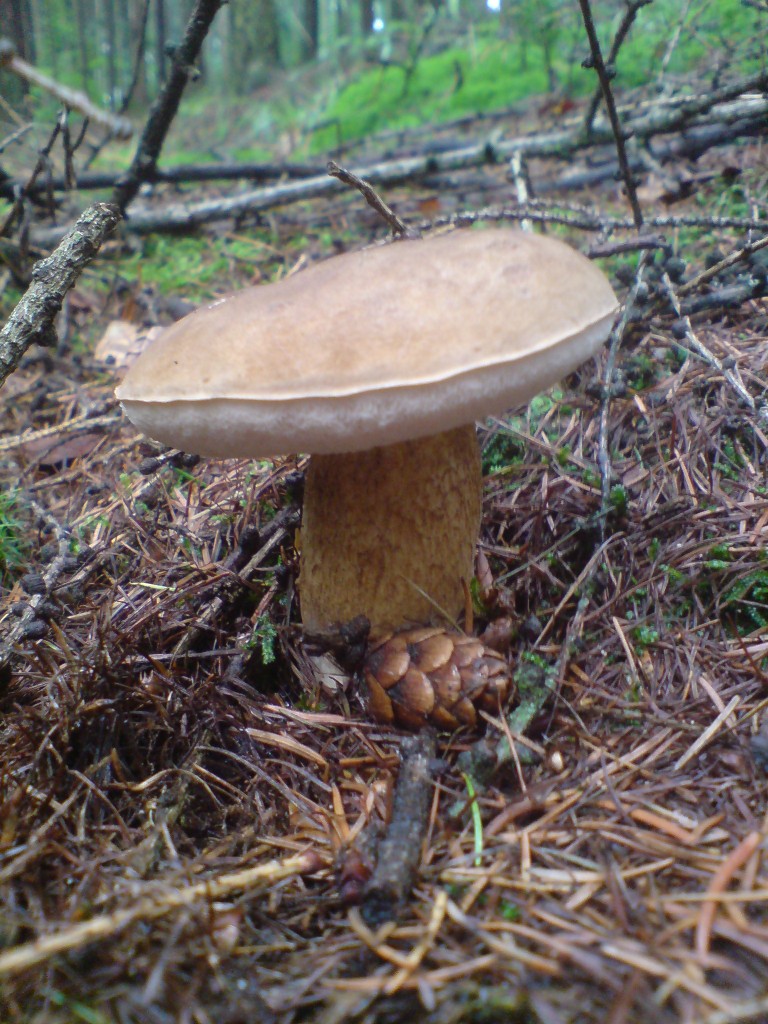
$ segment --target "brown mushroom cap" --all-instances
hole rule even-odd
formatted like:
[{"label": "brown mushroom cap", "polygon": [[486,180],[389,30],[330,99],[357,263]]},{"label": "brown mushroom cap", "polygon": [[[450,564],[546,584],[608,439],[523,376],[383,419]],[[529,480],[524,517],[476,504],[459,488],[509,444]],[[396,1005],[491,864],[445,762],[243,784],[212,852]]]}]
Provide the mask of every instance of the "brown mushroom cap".
[{"label": "brown mushroom cap", "polygon": [[174,324],[141,355],[116,392],[131,420],[150,437],[202,455],[258,457],[295,452],[326,453],[357,451],[435,434],[523,403],[576,367],[597,350],[606,338],[618,301],[602,272],[582,255],[557,239],[503,229],[457,231],[428,239],[404,241],[335,257],[274,284],[250,288],[215,302]]}]

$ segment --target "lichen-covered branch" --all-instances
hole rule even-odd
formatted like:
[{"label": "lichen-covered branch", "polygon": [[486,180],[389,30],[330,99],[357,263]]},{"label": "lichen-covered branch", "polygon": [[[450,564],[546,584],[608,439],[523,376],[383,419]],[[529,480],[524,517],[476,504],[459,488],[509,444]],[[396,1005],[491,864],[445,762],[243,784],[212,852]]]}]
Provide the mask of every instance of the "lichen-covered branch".
[{"label": "lichen-covered branch", "polygon": [[80,217],[73,228],[51,255],[35,264],[32,271],[32,282],[0,333],[0,387],[15,369],[29,346],[36,342],[46,342],[51,336],[54,320],[68,291],[73,287],[84,267],[88,265],[98,252],[104,241],[120,220],[119,210],[111,204],[97,203],[87,209]]}]

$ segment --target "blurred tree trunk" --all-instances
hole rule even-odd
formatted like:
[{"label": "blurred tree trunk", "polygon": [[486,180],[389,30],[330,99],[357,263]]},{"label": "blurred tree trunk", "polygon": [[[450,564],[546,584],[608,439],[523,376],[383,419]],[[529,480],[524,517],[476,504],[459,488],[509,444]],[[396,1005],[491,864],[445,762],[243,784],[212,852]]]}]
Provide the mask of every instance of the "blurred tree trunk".
[{"label": "blurred tree trunk", "polygon": [[165,5],[165,0],[155,0],[155,43],[157,88],[158,92],[166,78],[166,65],[167,27]]},{"label": "blurred tree trunk", "polygon": [[360,7],[360,15],[361,27],[364,38],[372,31],[372,27],[375,15],[373,0],[361,0]]},{"label": "blurred tree trunk", "polygon": [[117,78],[117,46],[115,0],[104,0],[105,30],[105,43],[107,54],[107,85],[108,105],[110,110],[115,110],[116,106]]},{"label": "blurred tree trunk", "polygon": [[[37,34],[35,28],[36,23],[33,9],[32,0],[10,0],[9,5],[13,13],[15,7],[19,10],[16,15],[20,20],[25,53],[21,55],[31,63],[37,63],[38,56]],[[0,24],[5,24],[5,19],[0,19]]]},{"label": "blurred tree trunk", "polygon": [[85,7],[85,0],[74,0],[74,9],[72,13],[76,25],[78,45],[78,57],[82,90],[88,93],[91,81],[88,39],[86,24],[88,20]]},{"label": "blurred tree trunk", "polygon": [[230,36],[230,86],[234,92],[242,94],[265,79],[265,71],[280,65],[279,34],[279,25],[273,0],[251,0],[250,4],[232,3],[228,4]]},{"label": "blurred tree trunk", "polygon": [[[32,15],[29,0],[0,0],[0,34],[11,39],[19,56],[33,63],[36,57]],[[9,72],[0,72],[0,92],[12,104],[19,102],[28,90],[28,83]]]},{"label": "blurred tree trunk", "polygon": [[126,65],[130,79],[122,100],[121,110],[132,109],[142,112],[148,107],[147,60],[147,31],[149,10],[152,0],[134,0],[129,18],[125,19],[126,45]]},{"label": "blurred tree trunk", "polygon": [[279,33],[279,24],[274,0],[252,0],[254,25],[256,44],[256,55],[258,60],[271,67],[279,66],[280,62]]},{"label": "blurred tree trunk", "polygon": [[336,0],[318,0],[318,54],[321,58],[326,57],[334,51],[339,35],[339,12]]},{"label": "blurred tree trunk", "polygon": [[392,19],[402,21],[410,21],[415,19],[415,3],[411,0],[392,0],[391,7],[391,15]]},{"label": "blurred tree trunk", "polygon": [[319,0],[304,0],[303,5],[303,16],[302,23],[305,35],[305,48],[304,46],[305,59],[310,60],[314,59],[317,55],[319,42]]}]

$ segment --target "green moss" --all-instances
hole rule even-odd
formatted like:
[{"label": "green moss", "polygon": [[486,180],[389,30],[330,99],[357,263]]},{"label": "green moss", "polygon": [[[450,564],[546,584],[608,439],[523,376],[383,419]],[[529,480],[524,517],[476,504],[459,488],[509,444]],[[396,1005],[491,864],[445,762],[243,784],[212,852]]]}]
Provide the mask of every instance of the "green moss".
[{"label": "green moss", "polygon": [[515,50],[506,40],[492,39],[472,49],[455,46],[420,60],[406,86],[406,70],[398,65],[369,70],[343,88],[326,109],[319,121],[320,127],[314,134],[310,148],[316,152],[333,150],[340,141],[363,138],[385,128],[409,128],[429,121],[438,122],[462,116],[506,107],[529,95],[547,91],[547,78],[540,46],[531,44],[527,70],[520,69]]}]

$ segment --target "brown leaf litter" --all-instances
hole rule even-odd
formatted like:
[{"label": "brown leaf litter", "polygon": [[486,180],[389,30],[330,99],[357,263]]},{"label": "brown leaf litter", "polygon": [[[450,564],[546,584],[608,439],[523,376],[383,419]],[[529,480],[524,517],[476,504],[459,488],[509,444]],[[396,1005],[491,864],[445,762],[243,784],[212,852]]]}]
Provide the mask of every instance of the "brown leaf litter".
[{"label": "brown leaf litter", "polygon": [[[395,920],[372,926],[358,908],[391,814],[401,735],[368,719],[355,686],[330,691],[307,677],[295,630],[295,531],[304,464],[200,461],[157,451],[135,437],[113,403],[109,376],[86,359],[23,367],[3,411],[3,482],[19,487],[20,514],[35,542],[27,564],[8,576],[0,614],[14,653],[2,676],[2,754],[0,758],[0,996],[7,1021],[340,1021],[430,1020],[734,1022],[768,1017],[768,874],[764,854],[768,826],[762,733],[768,624],[765,384],[766,305],[755,300],[696,323],[697,337],[740,378],[756,405],[747,409],[724,372],[681,349],[662,316],[642,324],[619,355],[629,387],[609,404],[609,438],[616,494],[603,536],[597,424],[587,371],[535,410],[484,431],[487,479],[482,552],[494,579],[490,613],[513,618],[518,632],[507,657],[554,671],[554,695],[513,748],[521,755],[473,793],[456,761],[477,739],[463,731],[440,738],[415,889]],[[31,441],[70,439],[81,430],[88,442],[65,458],[44,457]],[[491,743],[510,730],[498,710],[482,715]]]}]

